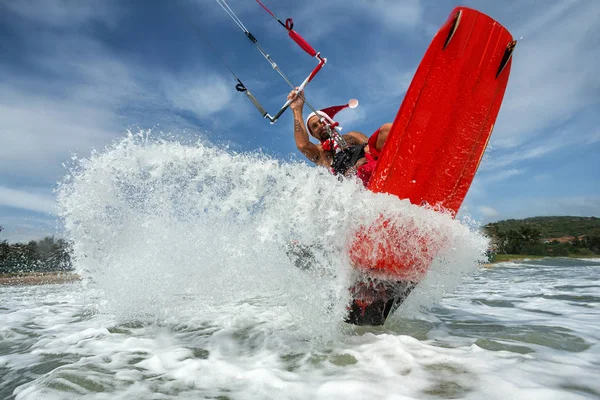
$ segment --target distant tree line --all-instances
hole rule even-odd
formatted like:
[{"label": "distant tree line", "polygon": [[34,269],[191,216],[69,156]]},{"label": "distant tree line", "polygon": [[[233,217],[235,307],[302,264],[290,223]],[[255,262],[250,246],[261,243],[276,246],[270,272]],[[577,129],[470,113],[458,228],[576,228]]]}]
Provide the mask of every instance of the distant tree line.
[{"label": "distant tree line", "polygon": [[492,252],[499,254],[516,254],[550,256],[590,256],[600,254],[600,219],[593,217],[536,217],[523,220],[510,220],[487,224],[484,228],[485,233],[492,239]]},{"label": "distant tree line", "polygon": [[[31,240],[27,243],[16,243],[10,244],[5,240],[0,241],[0,274],[8,274],[28,272],[72,271],[72,267],[70,255],[71,247],[65,240],[52,237],[47,237],[38,241]],[[2,231],[2,227],[0,227],[0,232]]]},{"label": "distant tree line", "polygon": [[584,235],[591,236],[600,236],[600,218],[594,217],[556,216],[548,216],[546,217],[533,217],[522,219],[514,219],[502,220],[489,225],[493,225],[502,231],[517,230],[523,226],[534,228],[540,231],[542,238],[557,238],[569,236],[574,237],[579,237]]}]

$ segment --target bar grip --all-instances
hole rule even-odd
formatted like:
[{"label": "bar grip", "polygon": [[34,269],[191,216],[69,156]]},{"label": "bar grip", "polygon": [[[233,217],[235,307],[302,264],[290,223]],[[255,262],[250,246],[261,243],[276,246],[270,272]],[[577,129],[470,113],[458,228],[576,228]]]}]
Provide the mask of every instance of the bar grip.
[{"label": "bar grip", "polygon": [[301,37],[298,33],[293,30],[288,30],[290,38],[296,42],[303,50],[313,57],[314,57],[318,54],[317,53],[308,42]]},{"label": "bar grip", "polygon": [[320,58],[320,56],[316,55],[318,56],[320,60],[319,64],[317,65],[303,84],[304,85],[311,81],[321,69],[322,69],[326,62],[326,59],[324,59]]},{"label": "bar grip", "polygon": [[258,101],[250,92],[251,91],[247,90],[245,92],[246,95],[254,105],[264,118],[267,114],[267,112]]},{"label": "bar grip", "polygon": [[271,123],[275,123],[284,112],[288,109],[289,105],[290,104],[285,104],[277,113],[271,120]]}]

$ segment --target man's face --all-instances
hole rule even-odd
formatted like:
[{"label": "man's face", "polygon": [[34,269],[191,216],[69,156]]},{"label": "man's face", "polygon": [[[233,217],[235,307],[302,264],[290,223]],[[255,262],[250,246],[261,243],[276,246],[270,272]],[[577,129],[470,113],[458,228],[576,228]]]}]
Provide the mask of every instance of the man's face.
[{"label": "man's face", "polygon": [[320,121],[320,116],[314,116],[309,119],[308,123],[308,127],[309,131],[312,135],[314,137],[320,141],[324,141],[327,137],[326,132],[326,124]]}]

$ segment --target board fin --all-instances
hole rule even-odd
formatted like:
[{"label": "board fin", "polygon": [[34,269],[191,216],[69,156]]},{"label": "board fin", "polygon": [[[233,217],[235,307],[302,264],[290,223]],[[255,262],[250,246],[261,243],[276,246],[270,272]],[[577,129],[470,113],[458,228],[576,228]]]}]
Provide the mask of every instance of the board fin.
[{"label": "board fin", "polygon": [[375,279],[359,280],[350,289],[352,300],[348,308],[348,314],[344,322],[356,325],[362,325],[379,326],[384,324],[388,316],[396,310],[408,296],[417,284],[417,282],[407,281],[388,281]]},{"label": "board fin", "polygon": [[454,16],[451,28],[450,29],[444,45],[443,47],[444,51],[453,37],[460,23],[461,16],[462,14],[462,10],[459,10]]},{"label": "board fin", "polygon": [[496,79],[504,69],[510,60],[513,52],[515,48],[517,42],[518,41],[514,40],[510,42],[509,42],[506,48],[498,70],[496,75]]}]

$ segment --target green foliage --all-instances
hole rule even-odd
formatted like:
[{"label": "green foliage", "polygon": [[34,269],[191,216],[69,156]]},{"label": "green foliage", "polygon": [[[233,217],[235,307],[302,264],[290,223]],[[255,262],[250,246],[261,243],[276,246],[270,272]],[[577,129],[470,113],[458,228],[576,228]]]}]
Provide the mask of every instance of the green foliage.
[{"label": "green foliage", "polygon": [[535,217],[518,220],[512,219],[500,221],[488,224],[483,229],[490,230],[497,230],[502,231],[517,230],[522,227],[529,227],[538,229],[541,233],[541,238],[557,238],[567,236],[572,236],[577,237],[585,235],[594,236],[600,236],[600,218],[594,217],[553,216],[549,217]]},{"label": "green foliage", "polygon": [[600,235],[596,235],[594,236],[586,236],[583,241],[585,244],[585,248],[592,250],[595,254],[600,254]]},{"label": "green foliage", "polygon": [[30,272],[70,271],[72,268],[70,256],[70,245],[64,240],[51,237],[47,237],[39,241],[31,241],[27,243],[19,243],[9,244],[6,240],[0,241],[0,274],[6,274]]},{"label": "green foliage", "polygon": [[521,254],[524,247],[528,246],[533,247],[539,244],[541,232],[536,228],[526,226],[522,226],[517,229],[505,231],[496,231],[496,241],[498,246],[498,250],[502,253],[509,254]]},{"label": "green foliage", "polygon": [[[520,220],[506,220],[488,224],[484,228],[484,232],[491,237],[495,252],[499,254],[523,254],[545,256],[588,256],[600,253],[600,219],[595,217],[536,217]],[[560,241],[555,239],[573,237],[570,241]]]}]

